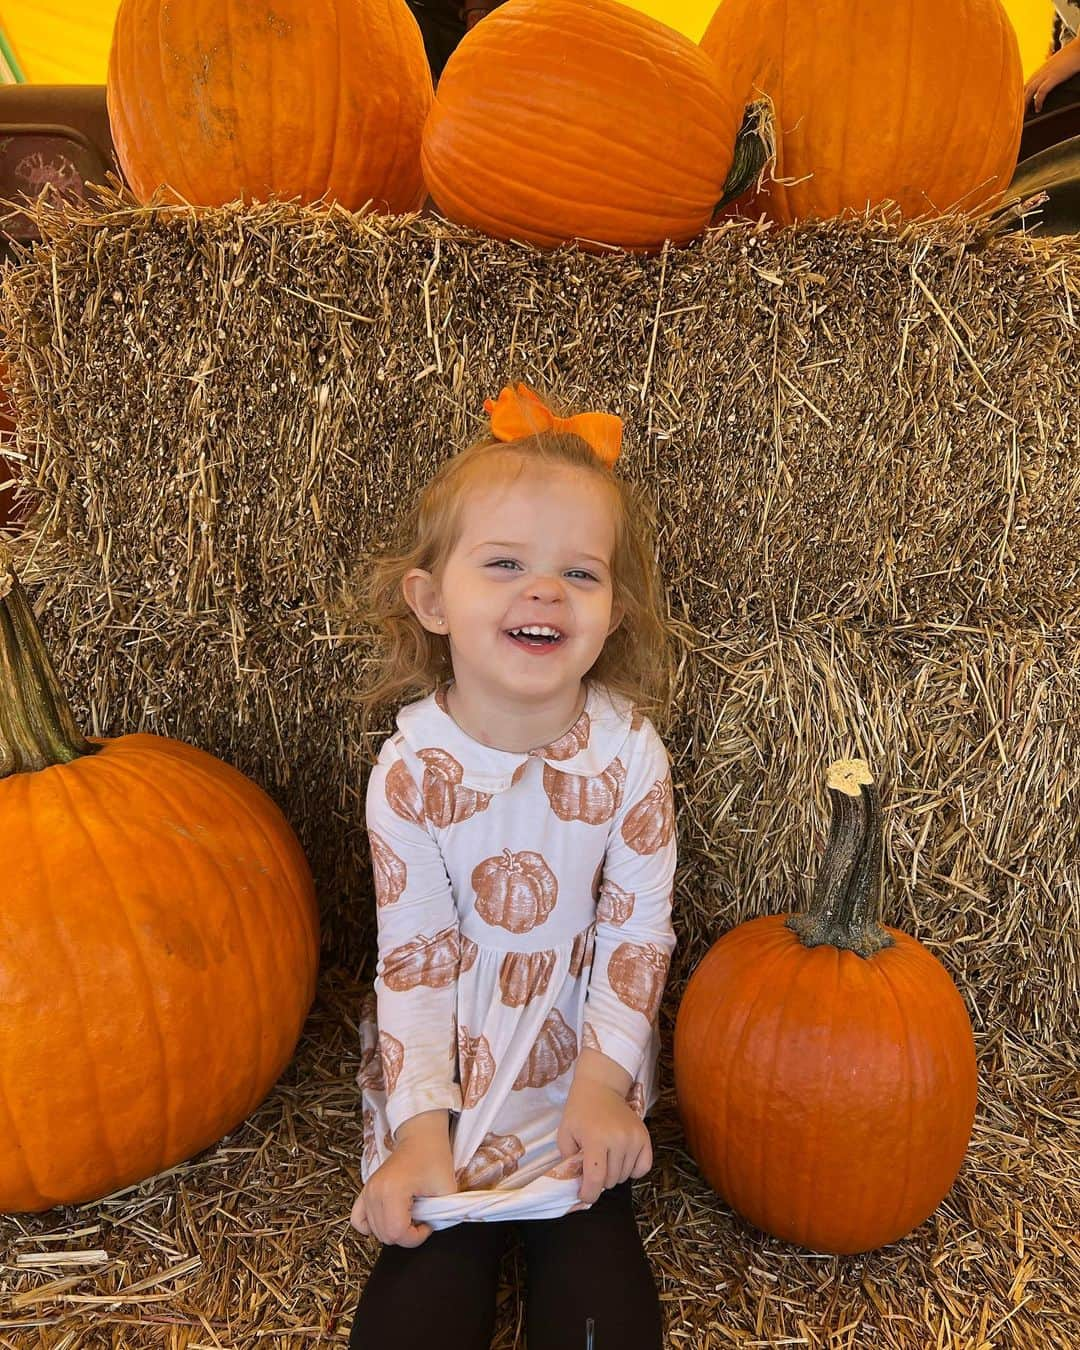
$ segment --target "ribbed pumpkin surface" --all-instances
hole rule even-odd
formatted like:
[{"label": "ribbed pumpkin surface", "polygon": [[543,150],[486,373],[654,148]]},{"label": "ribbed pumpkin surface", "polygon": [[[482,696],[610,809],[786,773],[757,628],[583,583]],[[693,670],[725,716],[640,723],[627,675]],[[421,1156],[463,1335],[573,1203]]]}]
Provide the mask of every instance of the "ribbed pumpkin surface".
[{"label": "ribbed pumpkin surface", "polygon": [[656,248],[667,238],[685,243],[708,225],[732,162],[742,111],[705,54],[680,33],[613,0],[508,0],[467,34],[445,66],[424,131],[421,162],[429,191],[442,214],[494,236],[551,246],[577,239],[633,249]]},{"label": "ribbed pumpkin surface", "polygon": [[195,205],[218,205],[237,198],[299,197],[306,202],[326,196],[355,211],[371,200],[376,210],[394,213],[418,209],[423,199],[418,143],[431,99],[431,77],[418,24],[403,0],[278,0],[265,4],[231,4],[223,0],[124,0],[118,12],[108,75],[108,107],[113,138],[126,179],[138,199],[145,202],[162,182]]},{"label": "ribbed pumpkin surface", "polygon": [[888,927],[895,944],[867,958],[825,944],[808,950],[778,915],[742,923],[714,944],[687,985],[677,1018],[674,1049],[677,1102],[691,1153],[711,1186],[748,1221],[773,1235],[819,1252],[852,1253],[875,1248],[904,1236],[931,1214],[950,1188],[965,1156],[976,1105],[976,1060],[970,1024],[962,999],[941,963],[912,937]]},{"label": "ribbed pumpkin surface", "polygon": [[910,217],[979,207],[1007,187],[1015,167],[1023,121],[1021,60],[1015,31],[999,0],[903,0],[875,5],[862,0],[817,0],[811,5],[784,0],[722,0],[702,41],[732,91],[747,100],[768,93],[777,113],[777,178],[807,181],[768,185],[767,193],[739,200],[738,208],[747,214],[764,214],[782,223],[864,209],[891,197]]},{"label": "ribbed pumpkin surface", "polygon": [[156,1173],[218,1141],[264,1098],[293,1052],[314,993],[318,954],[318,923],[310,872],[297,840],[276,805],[237,770],[188,745],[148,735],[131,735],[86,758],[0,780],[0,855],[5,870],[0,920],[0,1211],[32,1210],[92,1199]]}]

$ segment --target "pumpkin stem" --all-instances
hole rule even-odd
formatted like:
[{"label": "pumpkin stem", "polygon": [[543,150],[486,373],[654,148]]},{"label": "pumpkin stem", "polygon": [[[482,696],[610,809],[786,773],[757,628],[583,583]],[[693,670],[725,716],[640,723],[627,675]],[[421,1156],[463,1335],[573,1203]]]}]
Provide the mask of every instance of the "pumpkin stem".
[{"label": "pumpkin stem", "polygon": [[734,159],[723,189],[723,194],[715,209],[719,210],[740,196],[756,183],[767,164],[775,159],[774,121],[771,101],[764,99],[747,105],[735,145]]},{"label": "pumpkin stem", "polygon": [[88,742],[77,729],[24,590],[16,575],[11,551],[0,543],[0,780],[19,772],[29,772],[72,761],[81,756],[95,753],[100,748]]},{"label": "pumpkin stem", "polygon": [[786,922],[808,948],[824,944],[853,951],[865,958],[895,942],[881,924],[882,825],[879,799],[869,768],[863,759],[837,761],[828,768],[826,782],[833,802],[829,841],[816,879],[813,899],[808,913],[791,916]]}]

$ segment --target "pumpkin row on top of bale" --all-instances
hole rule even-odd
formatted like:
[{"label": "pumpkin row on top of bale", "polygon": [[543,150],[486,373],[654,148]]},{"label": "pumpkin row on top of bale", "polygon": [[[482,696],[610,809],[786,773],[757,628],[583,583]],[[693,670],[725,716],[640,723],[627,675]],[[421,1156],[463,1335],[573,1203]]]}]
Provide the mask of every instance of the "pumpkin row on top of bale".
[{"label": "pumpkin row on top of bale", "polygon": [[[303,0],[282,0],[271,10],[250,10],[230,27],[227,8],[205,0],[180,8],[159,0],[125,0],[118,13],[108,79],[109,110],[120,163],[139,201],[162,197],[203,206],[280,197],[395,213],[418,210],[427,192],[445,217],[499,238],[550,247],[576,240],[583,248],[649,251],[696,238],[725,206],[786,222],[894,203],[911,216],[980,208],[1001,199],[1015,166],[1022,122],[1022,74],[1016,34],[999,0],[910,0],[869,10],[860,0],[832,0],[804,12],[782,0],[723,0],[700,46],[676,30],[616,0],[507,0],[470,30],[448,60],[434,95],[420,31],[404,0],[336,0],[315,14]],[[949,63],[961,49],[965,59],[959,83],[951,80]],[[775,141],[773,172],[762,168]]]}]

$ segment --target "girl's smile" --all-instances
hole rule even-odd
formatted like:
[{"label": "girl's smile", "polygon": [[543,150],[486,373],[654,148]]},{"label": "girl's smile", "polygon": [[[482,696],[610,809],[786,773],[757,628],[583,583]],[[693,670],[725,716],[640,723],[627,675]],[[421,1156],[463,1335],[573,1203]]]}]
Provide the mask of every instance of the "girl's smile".
[{"label": "girl's smile", "polygon": [[507,637],[515,646],[534,655],[547,654],[562,648],[567,640],[565,634],[549,625],[528,625],[504,632],[503,636]]}]

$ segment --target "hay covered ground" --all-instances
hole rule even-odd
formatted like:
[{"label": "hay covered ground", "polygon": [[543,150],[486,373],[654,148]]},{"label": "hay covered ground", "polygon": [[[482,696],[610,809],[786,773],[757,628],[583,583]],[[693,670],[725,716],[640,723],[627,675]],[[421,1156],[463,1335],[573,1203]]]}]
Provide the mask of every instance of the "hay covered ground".
[{"label": "hay covered ground", "polygon": [[[321,996],[294,1062],[264,1106],[215,1149],[145,1184],[96,1204],[0,1221],[0,1345],[6,1350],[95,1350],[99,1347],[182,1350],[293,1350],[346,1344],[356,1297],[379,1246],[348,1228],[362,1138],[355,1104],[356,1012],[362,988],[339,968],[324,975]],[[968,1158],[956,1186],[933,1217],[906,1240],[865,1256],[843,1258],[809,1255],[751,1230],[710,1193],[684,1149],[669,1089],[652,1124],[657,1163],[637,1191],[640,1227],[661,1290],[670,1347],[691,1350],[793,1346],[816,1350],[1076,1350],[1080,1183],[1076,1170],[1075,1062],[1059,1050],[1037,1050],[1009,1032],[979,1038],[982,1101]],[[525,1342],[512,1283],[519,1275],[517,1251],[507,1249],[494,1350],[520,1350]]]},{"label": "hay covered ground", "polygon": [[[189,739],[236,763],[274,794],[300,833],[319,881],[326,930],[323,990],[296,1063],[263,1108],[218,1149],[133,1192],[71,1212],[1,1222],[0,1333],[12,1346],[309,1344],[340,1337],[373,1250],[345,1228],[357,1153],[355,1017],[373,929],[362,801],[368,757],[349,695],[372,652],[369,634],[343,631],[333,600],[350,567],[388,537],[398,511],[439,460],[482,430],[481,401],[511,377],[551,382],[576,403],[619,411],[628,425],[624,471],[649,487],[661,513],[659,555],[682,642],[672,746],[680,833],[679,949],[664,1007],[668,1033],[686,978],[713,939],[740,919],[806,902],[825,834],[824,766],[862,753],[877,774],[887,815],[888,921],[911,931],[943,958],[969,1003],[980,1049],[982,1100],[970,1157],[945,1206],[910,1239],[862,1259],[810,1258],[750,1232],[707,1192],[683,1151],[670,1097],[656,1122],[657,1168],[642,1189],[641,1224],[664,1289],[672,1346],[1075,1346],[1080,1325],[1075,1031],[1080,907],[1080,245],[985,234],[978,223],[949,220],[907,227],[880,217],[777,231],[737,222],[653,259],[537,253],[467,236],[431,220],[369,221],[282,206],[192,214],[138,210],[115,198],[100,206],[41,212],[46,244],[4,280],[5,351],[37,518],[18,551],[75,708],[96,735],[145,729]],[[107,1253],[74,1270],[40,1255],[60,1247]],[[498,1345],[521,1344],[509,1299]]]}]

